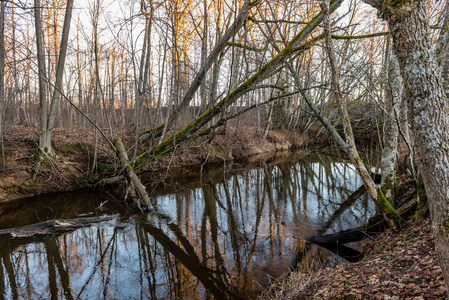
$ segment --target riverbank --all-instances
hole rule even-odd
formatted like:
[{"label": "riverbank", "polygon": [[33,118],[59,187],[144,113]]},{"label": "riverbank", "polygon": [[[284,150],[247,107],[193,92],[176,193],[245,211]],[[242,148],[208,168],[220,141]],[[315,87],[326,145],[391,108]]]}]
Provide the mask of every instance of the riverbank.
[{"label": "riverbank", "polygon": [[[95,152],[95,139],[93,131],[56,129],[53,136],[54,156],[45,158],[37,163],[38,128],[15,126],[6,128],[4,138],[4,162],[0,161],[0,202],[2,202],[54,192],[70,191],[93,186],[102,179],[113,176],[115,171],[115,154],[100,136],[97,141],[97,148]],[[246,161],[250,162],[263,161],[276,152],[301,148],[313,147],[317,140],[312,141],[296,132],[288,131],[270,131],[265,138],[258,136],[252,128],[240,128],[237,135],[234,129],[230,128],[227,134],[217,134],[210,140],[197,140],[181,146],[173,153],[159,159],[141,171],[150,177],[156,176],[162,172],[176,172],[188,167],[199,167],[209,164],[236,161]],[[130,134],[122,133],[127,148],[132,157],[132,147],[134,140]],[[92,167],[96,155],[97,165]]]},{"label": "riverbank", "polygon": [[373,239],[364,241],[365,256],[360,262],[346,265],[338,265],[335,269],[330,268],[322,269],[315,273],[308,274],[297,272],[291,274],[288,279],[280,280],[273,284],[271,288],[262,295],[260,299],[396,299],[443,299],[447,297],[445,284],[435,251],[435,247],[431,232],[430,220],[428,218],[419,222],[408,221],[399,233],[393,233],[389,229]]}]

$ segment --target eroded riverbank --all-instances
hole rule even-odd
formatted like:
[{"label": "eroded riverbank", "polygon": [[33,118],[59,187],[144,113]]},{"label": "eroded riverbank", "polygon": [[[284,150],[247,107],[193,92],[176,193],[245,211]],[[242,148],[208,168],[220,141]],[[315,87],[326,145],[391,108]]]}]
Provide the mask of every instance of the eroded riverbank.
[{"label": "eroded riverbank", "polygon": [[[96,152],[93,132],[84,130],[72,131],[55,129],[54,140],[55,155],[38,162],[37,157],[37,150],[38,132],[37,128],[16,126],[7,128],[4,139],[5,160],[1,163],[0,182],[0,202],[54,192],[71,191],[93,186],[101,180],[115,175],[116,161],[115,154],[104,141],[99,140]],[[246,131],[242,129],[238,136],[233,134],[215,136],[211,141],[198,140],[181,146],[171,155],[159,158],[140,173],[146,174],[156,181],[168,173],[175,173],[185,168],[194,168],[198,169],[208,164],[221,164],[225,162],[239,161],[256,162],[263,161],[278,152],[305,147],[313,147],[313,143],[295,132],[284,132],[270,131],[266,138],[259,137],[250,130]],[[132,146],[135,140],[130,136],[126,142],[128,146]],[[95,168],[93,167],[96,158]]]}]

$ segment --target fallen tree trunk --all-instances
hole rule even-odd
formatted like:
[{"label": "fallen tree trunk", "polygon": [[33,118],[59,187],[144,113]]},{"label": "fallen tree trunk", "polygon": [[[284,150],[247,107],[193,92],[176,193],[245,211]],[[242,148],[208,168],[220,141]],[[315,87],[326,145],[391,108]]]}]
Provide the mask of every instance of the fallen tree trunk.
[{"label": "fallen tree trunk", "polygon": [[[326,235],[318,236],[313,236],[306,238],[307,241],[321,246],[328,247],[334,247],[334,246],[362,240],[365,237],[374,235],[381,231],[385,220],[381,215],[376,215],[370,219],[368,223],[362,226],[356,228],[345,230],[335,233]],[[407,201],[397,210],[401,216],[407,213],[411,208],[417,204],[417,199],[413,196],[417,193],[415,189],[411,194],[406,197]]]},{"label": "fallen tree trunk", "polygon": [[126,151],[122,142],[120,138],[116,138],[114,141],[114,145],[116,149],[116,153],[121,162],[121,166],[123,170],[123,176],[125,177],[127,186],[125,199],[130,198],[136,201],[141,211],[147,210],[152,212],[154,209],[149,196],[144,185],[141,182],[139,178],[136,174],[130,162]]},{"label": "fallen tree trunk", "polygon": [[6,229],[0,230],[0,237],[8,236],[15,238],[27,238],[51,234],[56,234],[75,230],[81,228],[89,226],[94,223],[97,223],[112,220],[118,217],[115,215],[108,215],[110,216],[105,216],[86,218],[51,220],[40,223],[25,226],[16,228]]}]

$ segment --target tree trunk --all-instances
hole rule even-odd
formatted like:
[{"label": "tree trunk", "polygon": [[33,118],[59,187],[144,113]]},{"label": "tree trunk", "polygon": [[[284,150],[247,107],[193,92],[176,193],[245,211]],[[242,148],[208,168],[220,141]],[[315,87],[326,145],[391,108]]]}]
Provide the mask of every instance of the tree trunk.
[{"label": "tree trunk", "polygon": [[[202,39],[201,58],[201,70],[206,64],[207,53],[208,45],[208,15],[207,0],[203,0],[203,15],[204,13],[203,20],[204,18],[203,25],[203,35]],[[200,93],[200,107],[199,111],[205,111],[206,107],[207,99],[207,89],[206,80],[203,79],[201,82]],[[206,77],[207,69],[205,75],[204,73],[204,78]]]},{"label": "tree trunk", "polygon": [[399,65],[396,54],[393,51],[390,55],[388,70],[388,80],[386,84],[385,120],[384,133],[384,148],[382,153],[381,166],[382,174],[381,189],[387,199],[391,204],[395,204],[396,167],[397,163],[398,137],[399,131],[397,118],[399,114],[399,107],[401,102],[402,92],[402,78],[399,69]]},{"label": "tree trunk", "polygon": [[[287,62],[289,57],[294,53],[304,50],[306,47],[300,47],[302,42],[321,24],[323,17],[321,12],[311,19],[303,29],[286,45],[284,49],[263,66],[259,70],[233,90],[226,96],[205,112],[176,133],[162,141],[156,146],[149,151],[136,158],[136,169],[140,169],[156,157],[165,153],[174,147],[174,139],[178,145],[194,137],[194,133],[235,102],[242,96],[250,91],[254,86],[270,76],[279,69],[279,66]],[[335,0],[331,2],[329,10],[331,12],[335,11],[341,4],[343,0]],[[153,133],[156,130],[161,126],[145,131],[141,135]],[[213,127],[209,127],[206,131]]]},{"label": "tree trunk", "polygon": [[[44,54],[43,41],[42,23],[41,16],[41,7],[40,0],[34,0],[35,22],[36,38],[37,50],[37,54],[39,74],[39,121],[40,132],[39,139],[39,146],[44,146],[46,141],[47,125],[47,80],[45,60]],[[40,148],[44,151],[47,152],[45,148],[44,149]]]},{"label": "tree trunk", "polygon": [[[250,5],[248,0],[247,0],[240,11],[233,24],[225,33],[218,42],[207,58],[205,60],[182,99],[181,103],[178,105],[176,100],[176,107],[168,118],[166,124],[162,124],[155,128],[156,132],[166,131],[166,128],[170,128],[182,112],[184,108],[188,106],[199,87],[203,84],[208,71],[215,61],[215,67],[219,66],[216,61],[227,45],[228,41],[234,36],[243,25],[248,15],[249,10],[258,2],[254,1]],[[174,97],[178,97],[178,93],[174,93],[172,98]],[[215,88],[212,83],[210,88],[215,89]],[[176,92],[177,88],[172,91]],[[200,113],[205,112],[200,110]],[[214,99],[210,100],[214,102]]]},{"label": "tree trunk", "polygon": [[385,198],[381,190],[375,186],[374,182],[366,168],[357,151],[348,112],[345,105],[340,88],[337,62],[331,39],[330,23],[328,9],[329,5],[328,1],[323,0],[321,6],[324,18],[323,22],[325,37],[326,48],[328,55],[331,72],[331,84],[333,93],[338,105],[343,124],[344,132],[349,148],[348,153],[351,161],[355,167],[363,182],[365,187],[378,208],[387,222],[390,228],[396,229],[402,224],[402,219],[395,209],[390,204]]},{"label": "tree trunk", "polygon": [[[141,201],[147,210],[153,211],[153,207],[150,199],[144,185],[143,185],[138,177],[135,173],[133,168],[128,158],[128,156],[123,144],[120,138],[116,138],[114,141],[117,156],[121,162],[121,166],[123,170],[125,179],[126,179],[128,187],[127,190],[127,196],[130,196],[132,198],[137,197],[136,201]],[[142,210],[146,209],[142,208],[138,203],[140,209]]]},{"label": "tree trunk", "polygon": [[442,71],[444,90],[445,88],[446,97],[449,97],[449,2],[447,2],[441,16],[440,21],[442,27],[439,36],[436,49],[437,61]]},{"label": "tree trunk", "polygon": [[410,117],[418,166],[423,178],[425,188],[427,193],[432,223],[432,229],[435,240],[436,249],[447,287],[449,282],[449,127],[449,108],[447,99],[445,95],[441,73],[436,61],[432,48],[430,29],[427,17],[426,0],[407,0],[378,2],[369,0],[363,0],[378,9],[382,16],[388,23],[393,39],[393,45],[399,60],[400,67],[404,82],[405,95],[408,100]]},{"label": "tree trunk", "polygon": [[73,0],[68,0],[67,3],[65,16],[62,35],[56,72],[56,77],[55,84],[53,88],[53,93],[50,110],[47,121],[47,126],[45,132],[41,132],[43,143],[39,145],[41,149],[48,153],[52,153],[52,148],[51,141],[52,133],[54,129],[54,125],[59,102],[60,91],[62,91],[62,82],[66,55],[69,35],[73,3]]}]

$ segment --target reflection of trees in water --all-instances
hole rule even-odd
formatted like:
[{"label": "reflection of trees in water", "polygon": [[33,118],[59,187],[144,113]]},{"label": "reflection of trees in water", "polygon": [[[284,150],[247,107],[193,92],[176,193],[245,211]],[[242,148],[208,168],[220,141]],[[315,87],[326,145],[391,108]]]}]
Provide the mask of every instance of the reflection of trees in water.
[{"label": "reflection of trees in water", "polygon": [[256,285],[253,281],[268,282],[267,274],[276,276],[286,271],[295,246],[305,249],[296,263],[305,270],[340,259],[313,245],[307,249],[301,237],[347,227],[365,219],[369,209],[366,198],[358,187],[361,183],[351,167],[323,156],[308,161],[274,166],[268,165],[239,174],[228,172],[224,180],[217,184],[209,180],[203,183],[200,188],[159,198],[158,203],[164,210],[149,216],[149,221],[137,219],[113,226],[84,228],[68,234],[21,242],[8,239],[1,248],[0,273],[0,298],[34,298],[38,295],[44,298],[149,298],[154,299],[191,297],[196,298],[219,297],[225,293],[234,298],[236,289],[241,297],[244,290],[250,293]]}]

